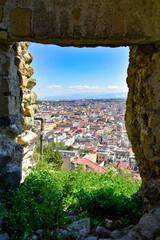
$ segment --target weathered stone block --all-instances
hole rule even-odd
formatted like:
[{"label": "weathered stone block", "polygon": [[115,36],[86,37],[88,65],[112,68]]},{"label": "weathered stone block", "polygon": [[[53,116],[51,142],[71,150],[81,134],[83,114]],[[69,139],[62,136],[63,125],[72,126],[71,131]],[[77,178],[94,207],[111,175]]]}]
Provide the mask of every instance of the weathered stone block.
[{"label": "weathered stone block", "polygon": [[24,75],[29,78],[33,75],[34,71],[33,67],[32,66],[27,64],[26,66],[25,64],[25,70]]},{"label": "weathered stone block", "polygon": [[13,36],[20,37],[29,37],[31,34],[31,21],[32,11],[30,9],[24,8],[16,8],[12,10],[11,9],[10,18],[10,32]]},{"label": "weathered stone block", "polygon": [[0,22],[2,22],[3,16],[3,8],[0,8]]},{"label": "weathered stone block", "polygon": [[6,233],[1,233],[0,235],[0,239],[3,240],[9,240],[9,235]]},{"label": "weathered stone block", "polygon": [[22,145],[29,145],[31,140],[36,137],[37,137],[37,134],[33,133],[35,132],[29,131],[27,132],[26,132],[24,136],[19,136],[17,139],[17,143],[21,144]]},{"label": "weathered stone block", "polygon": [[159,105],[160,94],[159,87],[159,66],[160,62],[159,57],[160,49],[154,45],[148,45],[144,46],[140,46],[130,47],[130,65],[129,65],[127,82],[129,87],[129,92],[127,101],[126,116],[126,126],[129,138],[132,144],[133,150],[136,156],[139,168],[140,173],[142,178],[142,185],[141,189],[142,197],[144,200],[145,207],[149,209],[153,205],[159,204],[160,194],[160,185],[158,181],[160,174],[160,163],[159,159],[160,149],[160,125],[159,112],[160,114]]},{"label": "weathered stone block", "polygon": [[155,114],[154,115],[150,115],[149,120],[149,127],[156,128],[158,128],[160,123],[159,115]]},{"label": "weathered stone block", "polygon": [[26,63],[29,64],[32,62],[33,58],[32,54],[28,52],[25,52],[27,53],[23,55],[23,57]]},{"label": "weathered stone block", "polygon": [[67,226],[67,230],[76,234],[80,235],[80,237],[87,237],[89,235],[90,229],[90,220],[87,218],[83,219],[82,219],[74,222]]},{"label": "weathered stone block", "polygon": [[13,166],[10,170],[7,175],[7,179],[6,179],[8,183],[14,186],[18,187],[20,184],[21,179],[22,175],[22,171],[21,167],[17,166]]},{"label": "weathered stone block", "polygon": [[36,79],[28,78],[24,76],[23,77],[22,82],[22,86],[23,88],[27,88],[31,90],[36,84]]},{"label": "weathered stone block", "polygon": [[160,224],[157,218],[152,214],[148,213],[149,214],[146,214],[141,218],[139,222],[136,226],[135,228],[136,232],[140,233],[143,238],[147,240],[153,239],[155,235],[155,234],[160,228]]},{"label": "weathered stone block", "polygon": [[31,159],[34,153],[34,149],[31,150],[23,156],[23,161],[27,159],[29,159],[27,160]]},{"label": "weathered stone block", "polygon": [[0,91],[1,95],[3,93],[9,92],[9,83],[7,78],[1,77],[0,78]]},{"label": "weathered stone block", "polygon": [[21,59],[19,63],[19,69],[22,75],[27,76],[25,77],[29,78],[33,75],[34,71],[32,66],[28,64],[25,64],[24,60]]},{"label": "weathered stone block", "polygon": [[9,114],[9,107],[8,103],[9,105],[9,101],[8,97],[7,97],[2,94],[0,94],[0,100],[1,98],[0,103],[0,116],[3,117],[10,115]]},{"label": "weathered stone block", "polygon": [[37,94],[33,91],[31,91],[31,104],[34,104],[37,97]]},{"label": "weathered stone block", "polygon": [[32,117],[24,117],[23,130],[28,130],[32,128],[33,124],[34,124],[33,119]]},{"label": "weathered stone block", "polygon": [[0,64],[1,62],[0,69],[0,75],[3,76],[8,76],[10,72],[11,64],[11,59],[6,55],[8,54],[1,54],[0,57]]},{"label": "weathered stone block", "polygon": [[11,160],[11,156],[6,155],[2,154],[0,154],[0,167],[1,171],[3,167],[4,168]]},{"label": "weathered stone block", "polygon": [[6,0],[0,0],[0,5],[2,5],[6,3]]},{"label": "weathered stone block", "polygon": [[78,20],[80,17],[81,13],[81,9],[80,8],[76,8],[72,11],[72,15],[75,20]]},{"label": "weathered stone block", "polygon": [[24,109],[24,116],[33,117],[35,112],[37,111],[37,105],[32,105],[30,106],[29,106],[25,108]]},{"label": "weathered stone block", "polygon": [[5,117],[1,116],[0,117],[0,127],[4,128],[5,127],[9,126],[9,125],[14,123],[15,121],[16,119],[17,121],[17,116],[3,116]]},{"label": "weathered stone block", "polygon": [[156,144],[160,144],[160,133],[156,133],[155,136]]}]

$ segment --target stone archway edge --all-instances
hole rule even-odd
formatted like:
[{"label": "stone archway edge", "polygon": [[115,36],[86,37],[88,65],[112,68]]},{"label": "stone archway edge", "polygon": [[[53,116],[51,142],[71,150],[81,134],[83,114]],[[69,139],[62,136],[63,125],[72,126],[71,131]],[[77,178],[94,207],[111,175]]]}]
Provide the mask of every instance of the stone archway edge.
[{"label": "stone archway edge", "polygon": [[123,0],[119,1],[115,0],[95,0],[97,1],[89,0],[73,0],[75,1],[67,0],[56,1],[44,0],[20,0],[16,1],[8,0],[0,0],[0,42],[7,43],[15,41],[31,41],[45,43],[50,43],[65,46],[117,46],[141,44],[148,44],[160,41],[160,4],[159,0],[137,0],[133,1]]},{"label": "stone archway edge", "polygon": [[[15,1],[11,0],[0,0],[0,113],[0,165],[2,172],[0,176],[1,179],[5,178],[16,185],[20,183],[22,164],[22,157],[28,160],[33,149],[29,149],[29,140],[33,135],[32,128],[36,107],[34,103],[37,95],[31,89],[37,82],[31,78],[33,73],[33,69],[30,64],[32,60],[32,55],[28,53],[28,42],[14,43],[21,41],[32,41],[47,44],[47,43],[56,44],[62,46],[77,46],[81,47],[90,46],[123,46],[127,45],[131,46],[130,51],[130,61],[127,81],[129,88],[129,92],[127,101],[126,124],[128,134],[137,158],[142,180],[141,194],[147,210],[154,208],[148,215],[144,215],[135,230],[142,236],[143,229],[147,229],[149,219],[156,218],[158,228],[160,221],[159,217],[160,195],[160,123],[159,117],[160,113],[160,49],[159,45],[160,39],[160,0],[137,0],[133,1],[125,0],[80,0],[19,0]],[[150,236],[151,230],[145,232],[144,239],[150,240]],[[10,172],[10,178],[6,177],[6,172]],[[0,194],[3,190],[3,186],[0,186]],[[23,150],[19,142],[24,146]],[[156,236],[156,229],[153,235]],[[134,235],[133,240],[137,238]]]}]

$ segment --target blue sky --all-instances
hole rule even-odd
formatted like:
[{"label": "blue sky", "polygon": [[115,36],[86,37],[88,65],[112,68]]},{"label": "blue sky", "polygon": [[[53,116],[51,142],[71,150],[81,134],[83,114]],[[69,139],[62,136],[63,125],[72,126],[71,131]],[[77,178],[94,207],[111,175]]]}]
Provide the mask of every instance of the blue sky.
[{"label": "blue sky", "polygon": [[33,89],[37,94],[39,99],[50,96],[70,96],[78,94],[84,95],[84,97],[88,94],[97,95],[95,94],[119,93],[123,93],[128,91],[126,84],[127,69],[128,65],[129,51],[128,47],[111,48],[107,47],[87,48],[61,47],[54,45],[45,45],[41,44],[31,43],[29,49],[33,56],[32,66],[34,67],[34,73],[33,78],[36,78],[37,82],[37,86]]}]

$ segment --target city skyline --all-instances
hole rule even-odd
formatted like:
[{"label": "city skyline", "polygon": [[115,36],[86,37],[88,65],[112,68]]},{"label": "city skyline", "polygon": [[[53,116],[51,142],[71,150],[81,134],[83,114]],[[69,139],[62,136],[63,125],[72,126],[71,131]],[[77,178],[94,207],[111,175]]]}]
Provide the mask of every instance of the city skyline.
[{"label": "city skyline", "polygon": [[33,56],[33,60],[32,65],[34,69],[34,73],[33,78],[36,78],[37,82],[37,86],[33,89],[37,94],[39,99],[80,99],[90,97],[101,98],[105,98],[105,96],[126,97],[128,90],[126,83],[127,72],[129,53],[128,47],[112,48],[107,47],[87,48],[61,47],[54,45],[47,45],[31,43],[29,49]]}]

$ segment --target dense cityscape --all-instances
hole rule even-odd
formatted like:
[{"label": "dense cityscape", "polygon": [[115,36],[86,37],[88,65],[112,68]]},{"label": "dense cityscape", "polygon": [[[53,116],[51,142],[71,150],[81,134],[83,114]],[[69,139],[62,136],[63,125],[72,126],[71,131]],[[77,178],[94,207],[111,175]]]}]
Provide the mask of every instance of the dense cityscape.
[{"label": "dense cityscape", "polygon": [[[86,165],[86,171],[90,171],[91,169],[102,172],[108,172],[108,169],[113,169],[114,172],[124,170],[130,172],[132,177],[139,179],[140,177],[131,144],[128,139],[126,130],[124,117],[125,115],[126,104],[124,99],[104,99],[100,100],[93,99],[89,100],[81,100],[59,101],[38,101],[38,108],[37,117],[43,117],[44,121],[44,131],[43,135],[44,141],[44,145],[48,145],[54,143],[60,143],[67,148],[63,148],[59,150],[63,158],[64,162],[63,166],[66,171],[79,165]],[[40,128],[40,121],[35,121],[37,135],[41,133]],[[37,141],[36,144],[40,144]]]}]

